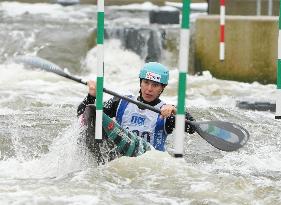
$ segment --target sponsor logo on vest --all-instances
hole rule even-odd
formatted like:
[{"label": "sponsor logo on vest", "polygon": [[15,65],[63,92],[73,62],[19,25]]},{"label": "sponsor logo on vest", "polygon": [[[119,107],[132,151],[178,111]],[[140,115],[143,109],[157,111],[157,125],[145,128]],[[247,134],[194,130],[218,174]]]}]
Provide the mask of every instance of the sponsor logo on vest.
[{"label": "sponsor logo on vest", "polygon": [[132,116],[131,121],[131,123],[141,126],[144,125],[145,118],[140,116]]}]

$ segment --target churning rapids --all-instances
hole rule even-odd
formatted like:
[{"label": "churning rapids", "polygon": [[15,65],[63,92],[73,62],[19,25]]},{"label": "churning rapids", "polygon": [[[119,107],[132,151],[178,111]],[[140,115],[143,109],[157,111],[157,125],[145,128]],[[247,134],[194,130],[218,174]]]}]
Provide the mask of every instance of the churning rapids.
[{"label": "churning rapids", "polygon": [[[62,67],[67,67],[70,72],[85,79],[95,78],[96,49],[93,45],[92,31],[95,27],[96,6],[82,5],[64,7],[54,4],[29,4],[2,2],[0,6],[0,43],[0,164],[0,204],[105,204],[187,204],[198,205],[204,204],[217,205],[226,204],[258,204],[275,205],[281,203],[281,142],[280,138],[281,122],[274,120],[274,113],[245,110],[240,110],[235,106],[237,101],[246,99],[275,102],[276,92],[276,85],[262,85],[258,83],[244,83],[215,79],[207,71],[201,76],[188,76],[186,105],[197,121],[210,120],[222,120],[240,124],[250,132],[251,137],[246,146],[236,152],[222,152],[212,147],[196,134],[186,135],[184,159],[175,159],[166,152],[151,151],[137,158],[122,157],[98,168],[93,161],[92,156],[85,147],[79,135],[80,131],[76,116],[77,107],[87,93],[87,88],[82,85],[42,71],[28,69],[10,60],[15,56],[26,54],[39,56],[54,62]],[[137,93],[139,88],[138,71],[144,61],[140,56],[131,51],[124,49],[120,40],[110,39],[105,41],[105,87],[123,94],[127,92]],[[138,5],[145,9],[137,15],[127,10],[122,11],[129,16],[125,16],[115,7],[109,8],[108,12],[115,13],[115,17],[106,19],[107,24],[131,26],[148,23],[144,10],[153,8],[153,4]],[[171,79],[169,85],[163,94],[163,99],[176,105],[176,95],[178,71],[175,66],[171,66]],[[173,134],[168,138],[168,147],[173,148]],[[105,94],[105,99],[111,97]]]}]

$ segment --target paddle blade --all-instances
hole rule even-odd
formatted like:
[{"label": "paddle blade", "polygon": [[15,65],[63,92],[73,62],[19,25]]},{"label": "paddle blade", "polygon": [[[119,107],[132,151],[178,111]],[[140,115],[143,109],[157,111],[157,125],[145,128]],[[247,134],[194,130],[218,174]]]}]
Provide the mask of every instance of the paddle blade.
[{"label": "paddle blade", "polygon": [[48,72],[52,72],[61,76],[66,77],[67,77],[67,75],[60,67],[53,63],[47,60],[43,59],[39,57],[33,56],[20,56],[15,58],[15,62],[21,63],[35,67],[39,68]]},{"label": "paddle blade", "polygon": [[249,139],[249,134],[247,130],[239,125],[233,123],[220,121],[216,121],[196,122],[192,121],[191,124],[196,127],[196,132],[204,139],[212,145],[218,149],[222,150],[223,151],[234,151],[244,146]]}]

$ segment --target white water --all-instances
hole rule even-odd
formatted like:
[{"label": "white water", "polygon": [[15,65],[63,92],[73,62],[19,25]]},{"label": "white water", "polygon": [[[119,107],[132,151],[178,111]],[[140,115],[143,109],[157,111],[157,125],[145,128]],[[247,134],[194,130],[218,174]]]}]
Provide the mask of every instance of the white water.
[{"label": "white water", "polygon": [[[244,83],[215,79],[206,71],[203,76],[188,76],[186,105],[190,111],[198,121],[219,119],[240,124],[250,132],[251,138],[244,148],[236,152],[227,153],[215,149],[196,134],[185,136],[185,159],[175,159],[166,152],[151,151],[137,158],[123,157],[105,165],[97,167],[92,159],[92,155],[88,152],[79,136],[79,127],[76,117],[76,108],[87,93],[87,87],[49,73],[27,69],[10,61],[2,61],[0,65],[0,204],[140,204],[228,204],[280,204],[281,178],[281,146],[280,141],[281,125],[279,121],[274,120],[274,113],[238,109],[235,105],[237,100],[251,99],[250,100],[275,102],[277,94],[276,85],[262,85],[258,83]],[[137,93],[139,88],[138,71],[144,61],[135,54],[122,49],[118,40],[110,40],[105,43],[105,87],[122,94],[126,92]],[[83,68],[74,71],[86,80],[95,77],[96,49],[92,48],[82,60]],[[162,97],[168,102],[176,104],[177,70],[172,67],[170,82]],[[30,30],[31,35],[24,41],[27,54],[38,38],[37,31]],[[173,147],[173,136],[169,136],[168,147]],[[12,39],[18,43],[22,37],[15,35]],[[29,10],[35,9],[38,5],[26,5]],[[43,5],[48,8],[59,7],[55,5]],[[4,45],[3,51],[9,51],[10,47]],[[66,8],[60,7],[58,13],[63,12]],[[22,30],[23,38],[28,34]],[[2,3],[0,11],[5,10]],[[18,27],[9,23],[11,28]],[[84,11],[77,8],[77,13]],[[9,6],[14,3],[4,3]],[[105,99],[111,97],[105,94]],[[64,14],[63,20],[68,16]],[[8,60],[11,54],[7,54]]]}]

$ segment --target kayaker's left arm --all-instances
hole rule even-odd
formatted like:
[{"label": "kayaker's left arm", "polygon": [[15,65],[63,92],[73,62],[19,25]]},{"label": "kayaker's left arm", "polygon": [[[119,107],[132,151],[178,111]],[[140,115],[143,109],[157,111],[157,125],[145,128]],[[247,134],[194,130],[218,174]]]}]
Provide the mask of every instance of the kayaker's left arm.
[{"label": "kayaker's left arm", "polygon": [[160,110],[161,112],[161,117],[166,118],[172,115],[175,115],[176,113],[176,107],[173,105],[168,104],[164,104],[161,108]]},{"label": "kayaker's left arm", "polygon": [[[173,130],[175,127],[176,116],[175,115],[171,115],[171,116],[166,118],[165,128],[167,133],[170,134],[174,131]],[[185,132],[190,133],[188,134],[193,134],[195,131],[194,127],[187,122],[185,122]],[[190,113],[186,112],[185,115],[185,119],[191,121],[195,121],[195,120]]]}]

